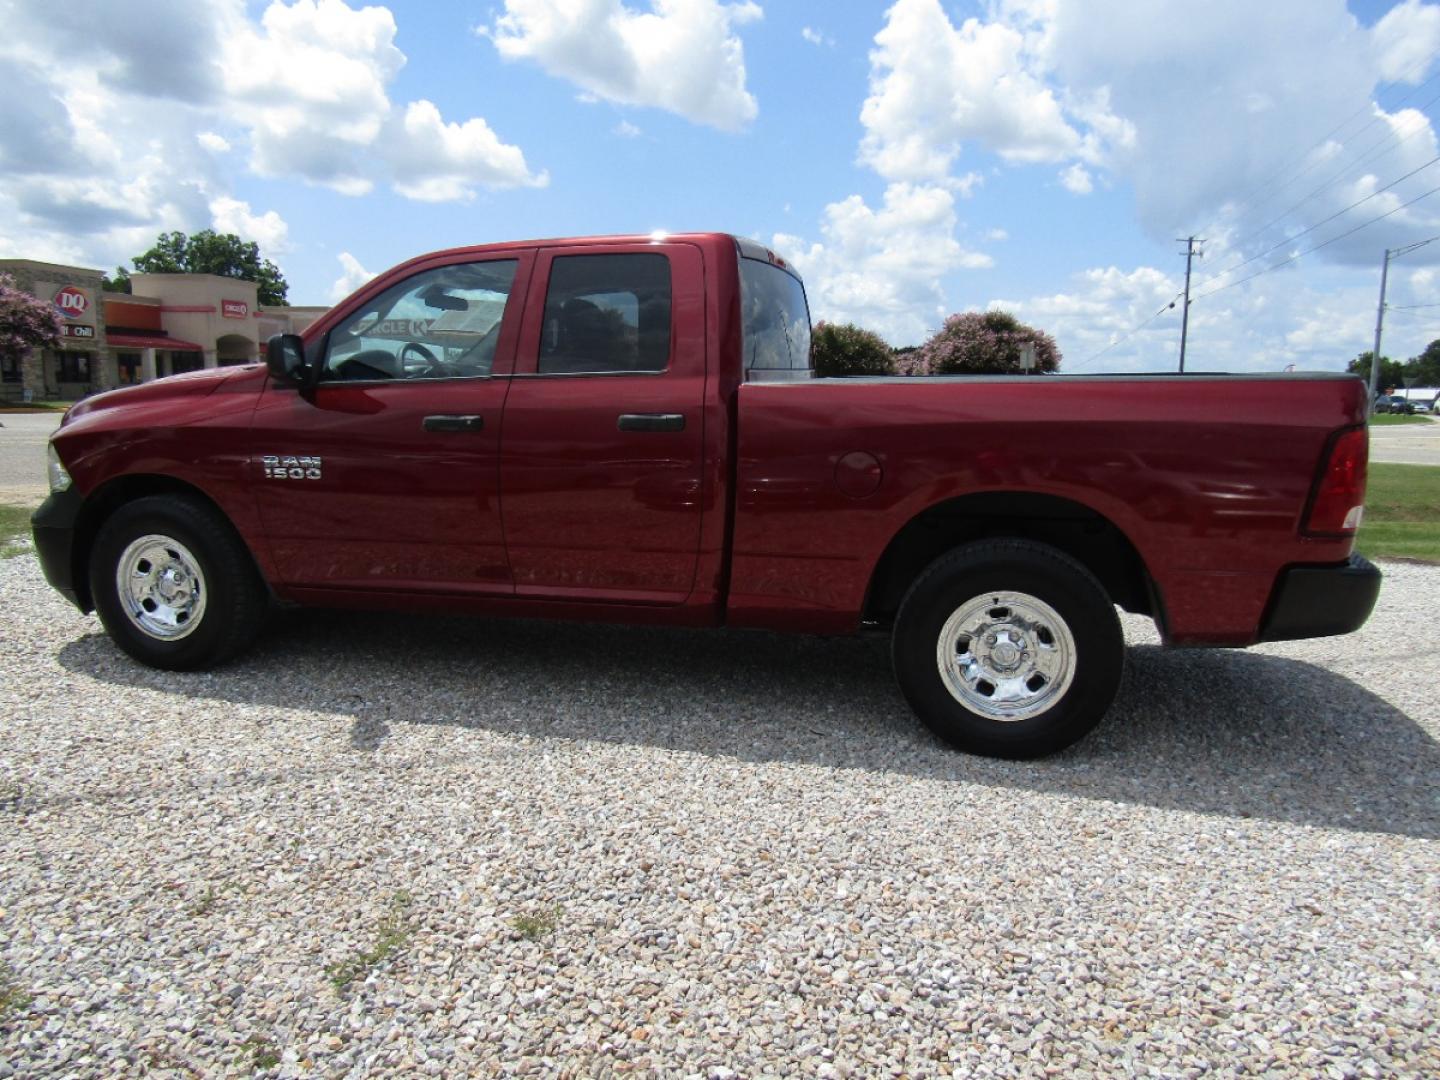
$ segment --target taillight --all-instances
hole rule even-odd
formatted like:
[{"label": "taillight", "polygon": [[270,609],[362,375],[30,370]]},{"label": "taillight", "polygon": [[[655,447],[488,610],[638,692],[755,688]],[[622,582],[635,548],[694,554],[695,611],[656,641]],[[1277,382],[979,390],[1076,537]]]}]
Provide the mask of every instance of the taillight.
[{"label": "taillight", "polygon": [[1305,533],[1323,535],[1350,535],[1359,528],[1363,512],[1368,460],[1368,432],[1363,426],[1340,432],[1330,443],[1328,453],[1316,481],[1303,527]]}]

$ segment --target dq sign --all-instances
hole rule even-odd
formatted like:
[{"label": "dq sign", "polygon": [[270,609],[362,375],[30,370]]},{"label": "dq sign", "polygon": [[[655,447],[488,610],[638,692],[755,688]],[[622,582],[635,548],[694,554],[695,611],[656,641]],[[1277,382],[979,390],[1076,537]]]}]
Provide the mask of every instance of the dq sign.
[{"label": "dq sign", "polygon": [[55,293],[53,301],[55,307],[66,319],[78,319],[84,316],[90,305],[89,299],[83,291],[74,286],[66,286]]}]

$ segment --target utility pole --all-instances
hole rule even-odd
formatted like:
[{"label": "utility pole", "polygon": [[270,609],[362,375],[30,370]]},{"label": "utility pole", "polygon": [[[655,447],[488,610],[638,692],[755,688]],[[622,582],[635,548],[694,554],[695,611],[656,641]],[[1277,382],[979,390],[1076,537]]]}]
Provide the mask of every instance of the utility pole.
[{"label": "utility pole", "polygon": [[1193,235],[1186,238],[1177,238],[1177,242],[1183,242],[1187,243],[1186,258],[1186,271],[1182,317],[1182,335],[1180,347],[1179,366],[1179,372],[1184,374],[1185,366],[1185,358],[1188,334],[1188,313],[1190,305],[1190,292],[1192,260],[1195,253],[1195,245],[1197,238]]},{"label": "utility pole", "polygon": [[1384,313],[1386,309],[1386,294],[1388,279],[1388,264],[1393,259],[1407,254],[1440,240],[1440,236],[1436,236],[1394,249],[1386,249],[1384,253],[1375,335],[1369,384],[1370,398],[1367,413],[1373,412],[1378,389]]},{"label": "utility pole", "polygon": [[1373,412],[1378,391],[1378,380],[1380,368],[1381,345],[1383,329],[1383,320],[1386,307],[1386,294],[1388,279],[1388,264],[1395,252],[1386,248],[1384,255],[1375,333],[1369,384],[1369,397],[1367,414]]}]

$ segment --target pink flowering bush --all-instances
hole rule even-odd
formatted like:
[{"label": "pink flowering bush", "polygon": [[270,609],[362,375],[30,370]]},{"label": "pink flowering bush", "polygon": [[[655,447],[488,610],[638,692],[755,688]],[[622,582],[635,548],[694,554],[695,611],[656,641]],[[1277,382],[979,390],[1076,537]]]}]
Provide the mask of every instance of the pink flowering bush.
[{"label": "pink flowering bush", "polygon": [[1057,370],[1061,362],[1061,353],[1050,335],[1020,322],[1012,315],[1003,311],[991,310],[953,315],[946,319],[943,328],[916,351],[901,359],[900,369],[903,374],[1020,374],[1020,352],[1022,344],[1029,343],[1034,345],[1037,371],[1048,372]]},{"label": "pink flowering bush", "polygon": [[889,346],[877,335],[852,324],[832,324],[821,321],[813,328],[811,349],[812,367],[817,377],[841,377],[890,375],[895,373],[895,365]]},{"label": "pink flowering bush", "polygon": [[15,287],[13,278],[8,275],[0,275],[0,354],[7,358],[20,358],[36,347],[52,346],[58,342],[61,332],[61,318],[53,306]]}]

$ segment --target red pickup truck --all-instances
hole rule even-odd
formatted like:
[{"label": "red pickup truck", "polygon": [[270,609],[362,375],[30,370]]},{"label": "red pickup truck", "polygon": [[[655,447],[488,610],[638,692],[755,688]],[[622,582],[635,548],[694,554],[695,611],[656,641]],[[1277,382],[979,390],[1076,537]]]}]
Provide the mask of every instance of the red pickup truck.
[{"label": "red pickup truck", "polygon": [[1379,591],[1379,571],[1351,551],[1362,508],[1368,451],[1364,383],[1352,376],[1147,376],[811,379],[809,314],[801,278],[768,249],[725,234],[695,234],[514,243],[440,251],[402,264],[364,287],[299,336],[273,338],[264,365],[207,370],[101,394],[72,407],[50,445],[51,496],[33,520],[46,578],[142,663],[178,670],[216,665],[247,646],[271,604],[397,608],[834,634],[889,630],[898,685],[922,721],[967,751],[1017,757],[1048,754],[1078,739],[1104,716],[1119,683],[1125,650],[1115,606],[1152,616],[1169,645],[1221,646],[1346,633],[1365,622]]}]

